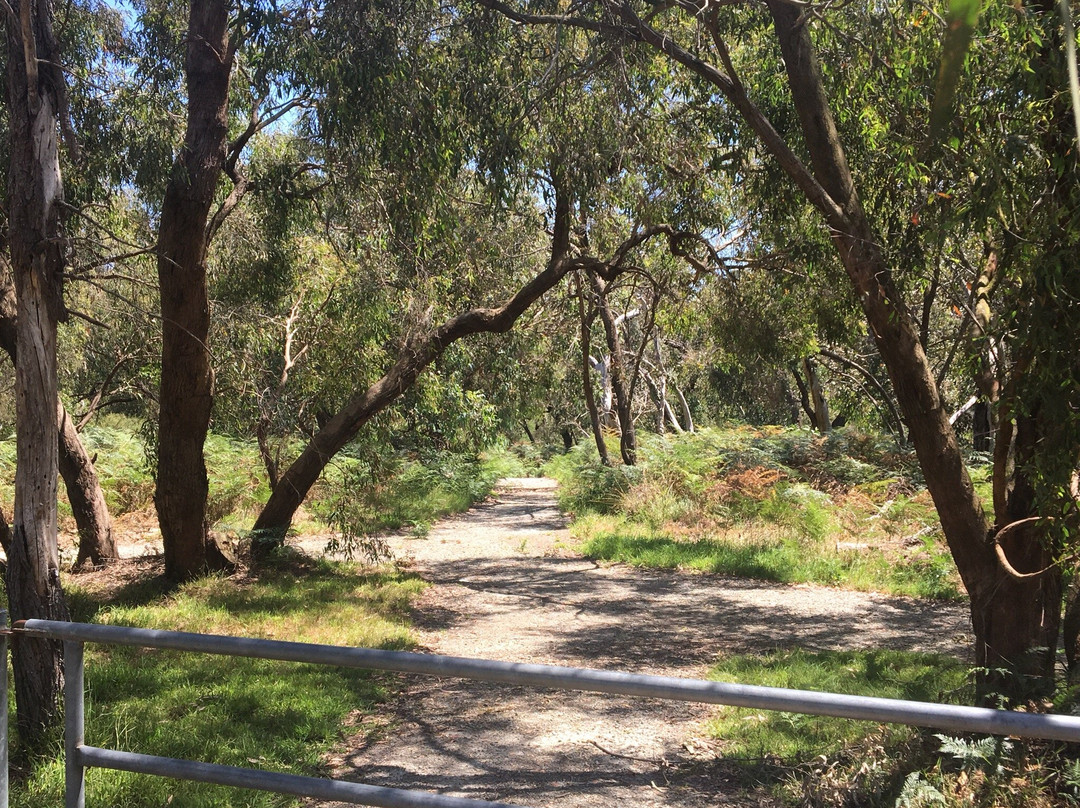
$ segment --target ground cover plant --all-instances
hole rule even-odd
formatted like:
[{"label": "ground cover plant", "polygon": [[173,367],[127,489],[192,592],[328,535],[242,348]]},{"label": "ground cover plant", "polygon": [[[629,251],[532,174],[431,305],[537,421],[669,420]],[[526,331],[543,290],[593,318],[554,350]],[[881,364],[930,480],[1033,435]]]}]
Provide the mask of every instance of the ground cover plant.
[{"label": "ground cover plant", "polygon": [[[309,775],[325,774],[323,755],[340,737],[342,724],[351,716],[354,724],[374,709],[394,683],[390,675],[277,662],[93,645],[87,646],[87,744],[144,753]],[[158,569],[144,568],[116,592],[68,583],[73,619],[112,624],[354,646],[404,649],[413,645],[407,618],[410,600],[424,587],[422,581],[404,574],[368,571],[356,566],[282,556],[256,577],[204,578],[164,592]],[[87,773],[87,804],[131,807],[292,806],[298,801],[280,796],[96,769]],[[63,803],[63,760],[61,752],[16,779],[13,804],[31,808],[50,808]]]},{"label": "ground cover plant", "polygon": [[939,523],[913,457],[885,438],[846,428],[821,437],[795,428],[765,427],[706,428],[693,434],[644,437],[639,465],[632,467],[603,467],[585,446],[550,461],[545,469],[562,482],[561,504],[576,517],[573,528],[585,556],[647,566],[684,568],[794,583],[816,583],[920,597],[953,598],[961,596],[959,580],[946,548]]},{"label": "ground cover plant", "polygon": [[[337,535],[337,549],[375,547],[372,538],[382,532],[404,528],[423,536],[433,521],[448,514],[462,511],[488,495],[498,478],[525,473],[519,459],[504,447],[493,447],[478,454],[427,449],[414,451],[370,447],[340,454],[311,493],[295,532]],[[158,537],[153,501],[154,485],[143,437],[139,433],[139,421],[121,416],[109,416],[83,430],[82,438],[89,453],[97,457],[96,467],[107,503],[121,541],[138,541]],[[210,433],[206,445],[207,470],[211,482],[207,513],[212,530],[241,542],[270,491],[255,442]],[[0,440],[0,503],[12,503],[15,462],[14,436]],[[73,542],[77,531],[62,485],[60,489],[61,544]]]}]

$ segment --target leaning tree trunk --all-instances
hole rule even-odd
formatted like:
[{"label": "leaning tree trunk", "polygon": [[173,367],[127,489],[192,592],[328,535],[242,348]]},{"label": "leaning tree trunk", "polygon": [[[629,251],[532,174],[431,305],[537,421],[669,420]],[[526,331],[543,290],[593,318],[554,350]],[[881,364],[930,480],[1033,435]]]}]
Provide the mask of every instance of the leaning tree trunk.
[{"label": "leaning tree trunk", "polygon": [[340,411],[321,427],[298,457],[284,473],[256,521],[252,533],[252,555],[257,560],[263,559],[282,542],[296,510],[327,464],[358,432],[362,426],[406,392],[425,368],[443,354],[448,347],[458,340],[474,334],[507,332],[531,305],[561,280],[574,266],[567,258],[569,247],[569,204],[560,186],[556,182],[556,207],[551,256],[545,269],[523,286],[512,298],[499,308],[478,308],[459,314],[427,334],[405,345],[393,366],[377,381],[364,391],[353,396]]},{"label": "leaning tree trunk", "polygon": [[[1060,610],[1060,589],[1033,585],[1006,575],[998,559],[981,503],[973,487],[917,331],[893,283],[876,238],[863,213],[827,101],[805,21],[800,21],[800,9],[779,0],[769,0],[794,100],[817,180],[828,196],[814,201],[834,226],[833,241],[858,296],[887,369],[953,557],[971,599],[976,665],[989,668],[1025,666],[1034,643],[1049,635],[1043,628],[1046,615]],[[1019,559],[1036,561],[1041,551],[1027,536],[1016,550]],[[1037,671],[1044,676],[1052,676],[1052,667]],[[840,208],[830,210],[830,201]]]},{"label": "leaning tree trunk", "polygon": [[[17,327],[18,357],[15,374],[17,457],[14,507],[6,581],[12,620],[34,618],[67,620],[67,609],[60,583],[57,541],[57,387],[56,346],[57,324],[63,315],[62,284],[65,261],[61,215],[63,205],[57,136],[59,116],[65,101],[62,62],[52,28],[51,9],[46,0],[12,2],[7,19],[7,90],[10,160],[8,179],[8,227],[18,309]],[[19,637],[13,644],[13,666],[19,736],[33,748],[43,742],[46,729],[56,722],[62,682],[62,646],[57,642]]]},{"label": "leaning tree trunk", "polygon": [[112,522],[96,470],[65,408],[58,401],[57,414],[59,429],[59,471],[64,480],[69,502],[75,519],[79,540],[76,567],[89,560],[95,566],[107,564],[119,558],[112,530]]},{"label": "leaning tree trunk", "polygon": [[225,0],[191,0],[186,55],[188,118],[184,145],[175,162],[162,207],[157,247],[162,323],[162,348],[155,503],[162,533],[166,575],[175,580],[187,579],[213,566],[220,557],[207,552],[208,527],[206,517],[208,482],[203,452],[212,406],[213,378],[208,347],[209,309],[206,269],[207,231],[210,210],[226,157],[228,93],[233,54],[228,32],[228,7]]},{"label": "leaning tree trunk", "polygon": [[589,279],[596,301],[595,305],[604,327],[609,351],[610,363],[610,377],[620,429],[620,453],[624,464],[630,466],[636,464],[636,452],[637,448],[630,397],[626,382],[623,362],[621,341],[616,323],[606,296],[606,283],[597,273],[589,273]]}]

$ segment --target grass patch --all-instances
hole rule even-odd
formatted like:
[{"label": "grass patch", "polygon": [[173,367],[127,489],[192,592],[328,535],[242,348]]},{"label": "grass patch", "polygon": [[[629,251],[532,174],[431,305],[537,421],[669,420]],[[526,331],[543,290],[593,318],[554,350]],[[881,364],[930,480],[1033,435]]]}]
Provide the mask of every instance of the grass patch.
[{"label": "grass patch", "polygon": [[914,597],[945,599],[960,597],[951,572],[951,561],[942,555],[899,563],[892,562],[881,553],[835,550],[809,543],[793,532],[751,531],[745,536],[735,532],[708,538],[678,538],[620,516],[590,516],[575,522],[574,533],[583,541],[577,549],[586,557],[646,567],[687,569],[787,583],[811,583]]},{"label": "grass patch", "polygon": [[793,583],[814,583],[917,597],[952,599],[961,596],[960,581],[944,541],[937,516],[911,456],[898,454],[889,442],[854,430],[838,430],[823,438],[795,429],[737,427],[670,436],[642,436],[638,466],[606,468],[597,463],[590,448],[582,445],[548,463],[544,470],[560,482],[560,505],[577,518],[572,529],[584,542],[581,550],[590,557],[645,566],[679,567]]},{"label": "grass patch", "polygon": [[[1080,769],[1073,745],[972,735],[961,737],[910,727],[798,714],[723,707],[707,727],[721,748],[720,767],[752,787],[765,787],[785,805],[820,808],[925,808],[929,806],[991,808],[1049,808],[1080,803]],[[974,695],[967,666],[951,656],[884,650],[833,652],[784,650],[761,655],[732,656],[719,662],[710,672],[710,679],[748,684],[944,703],[970,703]]]},{"label": "grass patch", "polygon": [[[708,678],[720,681],[786,688],[937,702],[952,702],[967,694],[967,666],[953,658],[940,655],[884,650],[831,652],[813,652],[797,649],[780,651],[764,655],[744,655],[728,657],[712,668]],[[709,733],[723,742],[726,758],[775,759],[791,763],[834,753],[855,743],[867,734],[868,723],[837,718],[723,707],[709,725]]]},{"label": "grass patch", "polygon": [[[144,753],[311,775],[320,774],[321,758],[338,736],[342,722],[351,712],[370,713],[394,682],[389,675],[268,661],[239,659],[144,649],[88,645],[87,651],[88,744]],[[83,590],[70,590],[74,619],[146,627],[343,645],[402,649],[412,645],[407,619],[408,605],[424,584],[403,574],[371,574],[353,566],[321,562],[284,562],[246,582],[213,577],[193,582],[163,597],[157,580],[130,585],[108,603]],[[296,805],[296,800],[281,796],[93,769],[87,775],[88,804],[146,808],[168,805],[203,807]],[[40,766],[16,788],[13,804],[33,808],[62,805],[63,755]]]}]

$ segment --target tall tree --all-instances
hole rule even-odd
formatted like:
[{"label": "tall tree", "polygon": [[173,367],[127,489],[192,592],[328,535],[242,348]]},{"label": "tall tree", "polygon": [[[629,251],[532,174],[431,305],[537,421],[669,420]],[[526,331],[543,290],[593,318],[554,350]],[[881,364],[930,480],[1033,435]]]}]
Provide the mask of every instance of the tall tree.
[{"label": "tall tree", "polygon": [[[57,323],[65,316],[62,292],[65,261],[63,219],[63,192],[57,133],[67,110],[66,88],[49,0],[23,0],[5,6],[7,37],[7,99],[10,133],[10,161],[7,186],[10,248],[17,300],[16,422],[17,460],[14,509],[6,581],[12,619],[67,619],[67,608],[60,582],[57,537]],[[31,744],[41,742],[45,729],[56,720],[62,681],[62,648],[59,642],[24,640],[13,645],[17,719],[21,737]]]},{"label": "tall tree", "polygon": [[208,483],[203,448],[211,416],[213,380],[208,343],[210,316],[207,282],[208,225],[218,183],[226,162],[229,88],[235,50],[228,33],[228,0],[193,0],[190,7],[186,45],[187,126],[184,143],[175,161],[162,206],[157,245],[158,274],[161,300],[162,352],[155,501],[165,550],[166,575],[174,579],[190,578],[212,567],[226,566],[228,560],[219,553],[208,553],[208,526],[206,522]]},{"label": "tall tree", "polygon": [[[898,285],[882,238],[864,209],[811,37],[816,17],[804,5],[777,0],[766,3],[796,120],[785,126],[810,160],[806,162],[755,102],[736,71],[721,21],[722,8],[695,2],[663,10],[625,0],[607,0],[566,15],[529,13],[495,0],[478,1],[521,23],[581,28],[639,44],[664,55],[723,98],[722,111],[738,114],[741,126],[750,131],[824,223],[837,258],[848,276],[888,373],[940,518],[949,547],[970,596],[977,664],[990,668],[1017,667],[1047,677],[1052,657],[1030,654],[1034,647],[1055,647],[1061,594],[1052,567],[1052,555],[1034,531],[1018,530],[1010,534],[1010,554],[1020,573],[1040,573],[1025,578],[1009,574],[999,561],[997,538],[1016,513],[1000,514],[997,530],[991,531],[980,500],[975,493],[918,327]],[[1031,456],[1021,456],[1021,466],[1031,463]]]}]

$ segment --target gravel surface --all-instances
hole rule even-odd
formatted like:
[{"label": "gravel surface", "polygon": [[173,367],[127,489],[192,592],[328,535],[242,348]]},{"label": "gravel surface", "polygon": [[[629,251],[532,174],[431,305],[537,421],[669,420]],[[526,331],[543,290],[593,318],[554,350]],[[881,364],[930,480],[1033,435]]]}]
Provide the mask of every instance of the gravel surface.
[{"label": "gravel surface", "polygon": [[[964,655],[970,644],[966,607],[810,586],[787,586],[719,576],[600,565],[569,552],[566,521],[555,505],[553,480],[505,479],[488,502],[435,526],[425,538],[392,538],[396,557],[433,584],[416,603],[414,619],[422,646],[433,653],[619,670],[701,678],[715,656],[797,646],[813,650],[889,647]],[[674,702],[514,688],[453,680],[405,677],[405,692],[377,716],[360,719],[378,730],[370,742],[357,735],[328,761],[334,776],[373,784],[532,806],[559,808],[756,806],[769,804],[769,797],[741,792],[711,761],[723,745],[705,738],[704,725],[711,708]],[[337,803],[310,803],[311,808],[336,808]]]}]

